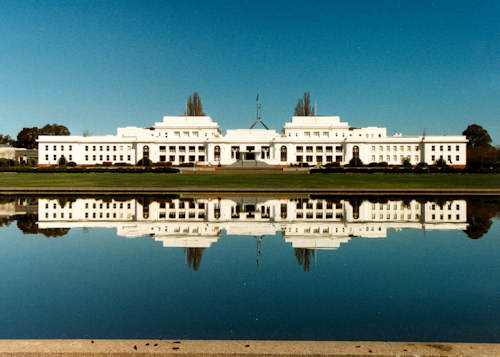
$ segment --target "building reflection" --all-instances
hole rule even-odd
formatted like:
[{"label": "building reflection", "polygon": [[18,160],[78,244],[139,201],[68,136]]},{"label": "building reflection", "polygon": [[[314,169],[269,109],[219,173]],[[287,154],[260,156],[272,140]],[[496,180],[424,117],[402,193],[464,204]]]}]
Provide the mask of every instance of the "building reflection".
[{"label": "building reflection", "polygon": [[400,230],[406,228],[429,230],[467,230],[467,204],[465,200],[451,200],[443,202],[422,202],[415,200],[388,200],[384,202],[373,202],[365,200],[356,200],[317,198],[270,198],[240,197],[236,198],[170,198],[153,200],[145,198],[122,200],[94,198],[85,198],[65,202],[55,199],[41,198],[38,203],[39,229],[68,229],[76,227],[98,227],[115,228],[119,236],[132,238],[149,235],[166,247],[180,247],[185,249],[188,265],[195,270],[200,266],[203,250],[217,242],[223,230],[228,235],[248,235],[258,237],[280,233],[285,241],[294,248],[297,261],[307,270],[316,249],[337,249],[355,237],[372,238],[385,238],[389,229]]},{"label": "building reflection", "polygon": [[224,230],[227,235],[255,236],[257,240],[257,255],[260,255],[262,237],[279,234],[293,249],[298,263],[307,271],[318,250],[335,250],[357,237],[374,239],[387,237],[387,230],[420,229],[425,231],[440,230],[462,230],[471,238],[477,239],[486,233],[492,224],[491,219],[499,210],[499,200],[471,199],[382,199],[368,198],[362,199],[322,197],[282,198],[258,197],[229,197],[223,198],[205,197],[193,198],[171,197],[145,197],[119,198],[102,197],[60,198],[45,197],[36,199],[4,199],[0,204],[0,225],[7,225],[16,220],[19,229],[28,234],[41,233],[48,237],[64,236],[72,228],[115,228],[118,236],[130,238],[150,236],[165,247],[175,247],[184,249],[188,266],[196,271],[200,266],[204,250],[216,243]]}]

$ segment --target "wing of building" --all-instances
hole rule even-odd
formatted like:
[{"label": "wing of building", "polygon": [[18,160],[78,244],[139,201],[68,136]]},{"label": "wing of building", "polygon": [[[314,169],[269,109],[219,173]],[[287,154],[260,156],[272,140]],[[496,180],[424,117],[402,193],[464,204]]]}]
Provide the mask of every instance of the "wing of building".
[{"label": "wing of building", "polygon": [[449,165],[463,167],[466,163],[466,137],[461,135],[451,136],[404,136],[400,134],[388,136],[386,128],[377,127],[351,128],[347,122],[341,122],[339,116],[322,116],[292,117],[292,121],[285,123],[281,134],[274,130],[258,129],[244,129],[228,130],[224,136],[220,126],[208,116],[197,117],[185,116],[164,116],[162,122],[157,122],[152,128],[125,127],[117,129],[117,135],[93,136],[42,136],[38,137],[39,147],[39,166],[56,165],[61,157],[78,165],[91,165],[124,163],[135,165],[145,158],[154,163],[160,162],[178,165],[189,163],[199,166],[223,166],[232,165],[240,161],[261,162],[265,164],[283,167],[305,163],[313,167],[335,162],[341,165],[349,163],[353,157],[359,158],[364,164],[386,162],[390,165],[398,165],[408,158],[413,166],[421,162],[431,165],[441,158]]}]

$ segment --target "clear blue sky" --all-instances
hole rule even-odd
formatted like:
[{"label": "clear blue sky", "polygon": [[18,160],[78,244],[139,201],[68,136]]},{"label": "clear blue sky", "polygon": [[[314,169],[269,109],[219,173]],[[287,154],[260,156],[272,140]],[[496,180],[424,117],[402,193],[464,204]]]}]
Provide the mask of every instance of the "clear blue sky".
[{"label": "clear blue sky", "polygon": [[291,116],[297,100],[306,90],[317,103],[319,114],[341,116],[353,126],[387,126],[390,133],[421,134],[425,127],[428,134],[459,134],[471,123],[483,125],[490,133],[495,144],[500,143],[500,1],[372,1],[91,1],[20,1],[0,0],[0,133],[16,136],[23,127],[56,123],[66,125],[74,135],[87,130],[96,135],[115,133],[116,127],[128,125],[150,126],[164,115],[183,114],[187,96],[198,90],[206,113],[226,128],[248,127],[254,121],[256,92],[260,89],[264,122],[278,130]]}]

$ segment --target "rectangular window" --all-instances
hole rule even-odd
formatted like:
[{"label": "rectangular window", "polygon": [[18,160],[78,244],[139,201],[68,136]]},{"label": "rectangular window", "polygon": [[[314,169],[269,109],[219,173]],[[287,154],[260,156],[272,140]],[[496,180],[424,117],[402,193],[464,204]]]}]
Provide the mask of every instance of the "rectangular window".
[{"label": "rectangular window", "polygon": [[109,151],[110,150],[110,146],[106,146],[106,151]]},{"label": "rectangular window", "polygon": [[380,151],[383,151],[383,147],[382,144],[379,148]]},{"label": "rectangular window", "polygon": [[323,151],[323,147],[321,146],[316,146],[316,152],[322,152]]},{"label": "rectangular window", "polygon": [[456,156],[456,161],[459,161],[459,155]]},{"label": "rectangular window", "polygon": [[205,151],[205,147],[203,146],[198,146],[198,151],[200,152],[204,152]]},{"label": "rectangular window", "polygon": [[375,151],[375,146],[372,146],[372,151]]},{"label": "rectangular window", "polygon": [[308,155],[307,157],[306,155],[306,161],[308,162],[312,162],[313,160],[313,156],[312,155]]},{"label": "rectangular window", "polygon": [[299,155],[299,156],[296,157],[296,162],[302,162],[303,157]]},{"label": "rectangular window", "polygon": [[393,151],[397,151],[397,146],[393,146]]},{"label": "rectangular window", "polygon": [[190,132],[188,131],[183,131],[183,136],[189,137],[190,136]]},{"label": "rectangular window", "polygon": [[45,147],[45,150],[49,151],[47,150],[49,150],[49,146],[47,144]]},{"label": "rectangular window", "polygon": [[323,134],[323,136],[328,137],[329,137],[329,132],[328,131],[324,131]]},{"label": "rectangular window", "polygon": [[322,156],[317,156],[316,159],[317,162],[320,163],[322,162]]},{"label": "rectangular window", "polygon": [[99,160],[103,161],[101,160],[103,160],[103,155],[99,155]]},{"label": "rectangular window", "polygon": [[339,152],[337,153],[342,152],[342,146],[336,146],[336,152]]},{"label": "rectangular window", "polygon": [[172,162],[176,161],[175,160],[175,155],[170,155],[169,157],[169,161]]},{"label": "rectangular window", "polygon": [[440,149],[438,150],[443,151],[443,145],[440,145]]},{"label": "rectangular window", "polygon": [[404,146],[400,146],[400,151],[404,151]]},{"label": "rectangular window", "polygon": [[131,155],[127,155],[127,160],[130,161],[131,161]]},{"label": "rectangular window", "polygon": [[113,151],[117,151],[116,148],[116,146],[113,146]]},{"label": "rectangular window", "polygon": [[56,160],[57,158],[57,156],[55,155],[53,155],[53,160]]},{"label": "rectangular window", "polygon": [[47,155],[45,155],[45,160],[49,160],[49,156]]},{"label": "rectangular window", "polygon": [[163,145],[159,147],[159,151],[161,152],[165,152],[166,150],[166,146],[163,146]]},{"label": "rectangular window", "polygon": [[109,161],[110,160],[110,156],[108,155],[106,155],[106,160]]},{"label": "rectangular window", "polygon": [[448,151],[451,151],[451,145],[447,145],[449,146],[447,147]]},{"label": "rectangular window", "polygon": [[85,160],[88,161],[88,155],[85,155]]},{"label": "rectangular window", "polygon": [[96,155],[93,155],[93,159],[95,162],[96,158]]},{"label": "rectangular window", "polygon": [[408,145],[407,147],[407,151],[411,151],[411,146]]},{"label": "rectangular window", "polygon": [[64,151],[64,145],[61,145],[61,151]]},{"label": "rectangular window", "polygon": [[296,149],[297,152],[303,152],[303,146],[297,146]]},{"label": "rectangular window", "polygon": [[113,161],[116,161],[116,155],[113,155]]},{"label": "rectangular window", "polygon": [[169,151],[172,152],[176,152],[176,146],[169,146]]},{"label": "rectangular window", "polygon": [[460,147],[459,149],[459,145],[456,145],[456,151],[459,151]]},{"label": "rectangular window", "polygon": [[120,161],[123,161],[123,155],[120,155]]},{"label": "rectangular window", "polygon": [[93,151],[96,151],[96,146],[95,145],[92,147]]},{"label": "rectangular window", "polygon": [[321,136],[320,135],[320,132],[314,132],[314,136],[317,137]]},{"label": "rectangular window", "polygon": [[417,151],[419,151],[419,146],[415,146],[415,151],[419,152]]},{"label": "rectangular window", "polygon": [[375,159],[375,155],[372,155],[372,162],[375,162],[376,158]]},{"label": "rectangular window", "polygon": [[326,152],[332,152],[333,151],[333,147],[331,146],[326,146]]},{"label": "rectangular window", "polygon": [[85,151],[88,151],[88,145],[85,146]]},{"label": "rectangular window", "polygon": [[190,155],[189,158],[189,162],[195,162],[196,160],[196,156],[194,155]]},{"label": "rectangular window", "polygon": [[435,151],[435,147],[433,144],[431,147],[431,151],[435,152],[433,151]]},{"label": "rectangular window", "polygon": [[179,158],[179,162],[182,163],[185,161],[185,156],[184,155],[180,155]]},{"label": "rectangular window", "polygon": [[53,150],[57,150],[57,146],[55,144],[53,147]]},{"label": "rectangular window", "polygon": [[205,156],[203,155],[199,155],[198,158],[199,163],[200,162],[204,162],[205,160]]},{"label": "rectangular window", "polygon": [[435,155],[432,155],[431,160],[434,161],[435,161]]},{"label": "rectangular window", "polygon": [[184,146],[179,146],[179,151],[181,152],[185,152],[186,151],[186,147]]},{"label": "rectangular window", "polygon": [[195,152],[195,146],[189,146],[189,152]]},{"label": "rectangular window", "polygon": [[174,131],[174,136],[179,137],[180,137],[180,131]]},{"label": "rectangular window", "polygon": [[379,161],[382,162],[383,160],[383,155],[380,155],[379,157]]},{"label": "rectangular window", "polygon": [[103,151],[103,146],[99,146],[99,150],[102,151]]},{"label": "rectangular window", "polygon": [[451,163],[452,161],[451,157],[452,156],[448,155],[448,162]]},{"label": "rectangular window", "polygon": [[326,158],[327,163],[328,162],[332,162],[333,157],[331,156],[333,155],[327,155]]},{"label": "rectangular window", "polygon": [[160,162],[165,162],[166,160],[166,156],[164,155],[160,155],[159,158],[160,158]]},{"label": "rectangular window", "polygon": [[310,137],[310,132],[304,132],[304,136],[309,137]]}]

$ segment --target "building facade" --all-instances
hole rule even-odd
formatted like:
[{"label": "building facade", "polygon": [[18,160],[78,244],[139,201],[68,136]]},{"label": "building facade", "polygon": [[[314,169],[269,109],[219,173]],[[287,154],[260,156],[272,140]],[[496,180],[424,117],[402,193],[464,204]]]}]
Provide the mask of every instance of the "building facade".
[{"label": "building facade", "polygon": [[406,158],[413,165],[423,162],[430,165],[434,164],[441,158],[449,165],[462,168],[466,163],[466,137],[461,135],[453,136],[404,136],[399,133],[388,137],[386,128],[377,127],[351,128],[347,122],[341,122],[339,116],[313,116],[301,117],[295,116],[283,126],[282,133],[266,129],[243,129],[227,130],[224,136],[219,125],[209,117],[165,116],[162,122],[158,122],[151,128],[128,127],[118,128],[116,135],[94,136],[42,136],[38,137],[39,149],[39,166],[57,165],[60,158],[64,157],[67,162],[74,162],[78,165],[95,165],[123,163],[136,165],[146,158],[153,163],[170,163],[175,166],[189,163],[198,166],[228,166],[240,162],[261,162],[269,165],[283,167],[305,164],[309,166],[318,166],[336,162],[342,165],[348,164],[353,158],[359,158],[363,164],[386,162],[390,165],[400,165]]}]

